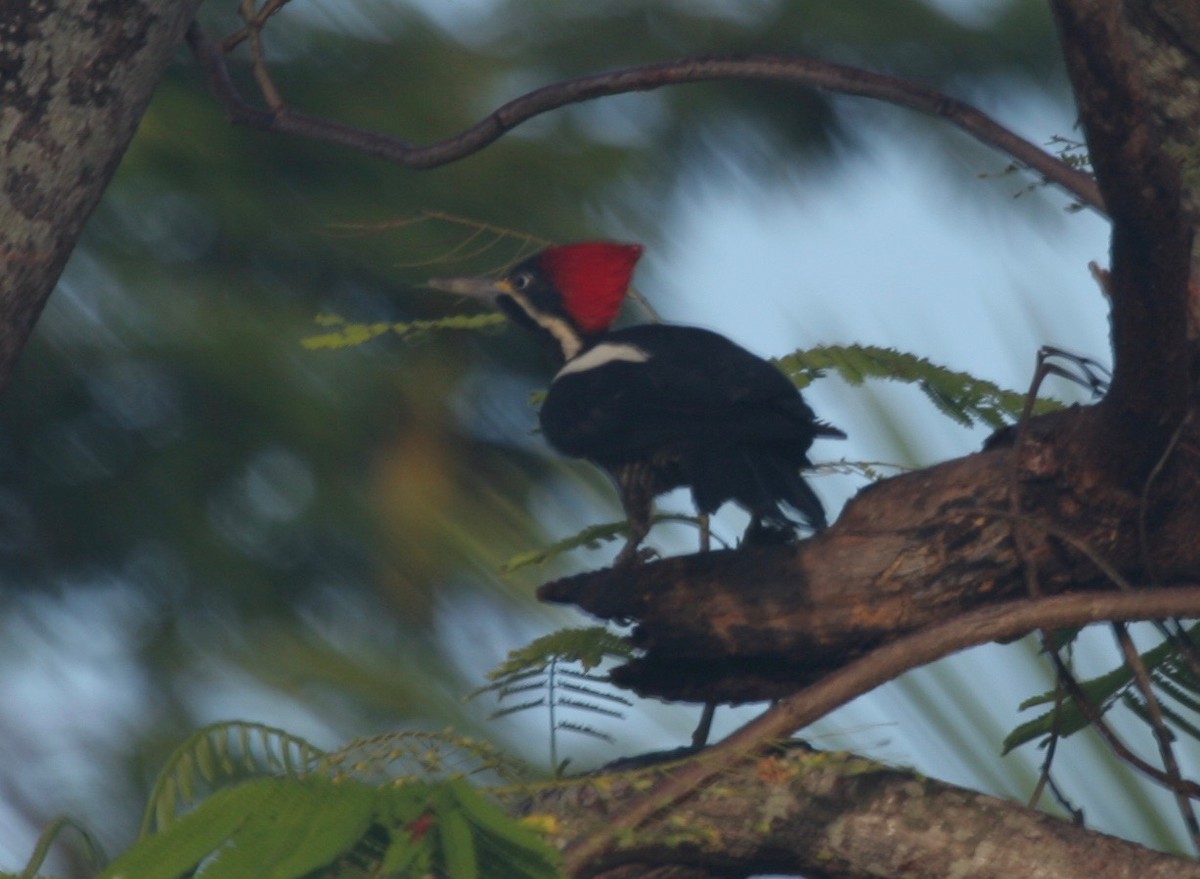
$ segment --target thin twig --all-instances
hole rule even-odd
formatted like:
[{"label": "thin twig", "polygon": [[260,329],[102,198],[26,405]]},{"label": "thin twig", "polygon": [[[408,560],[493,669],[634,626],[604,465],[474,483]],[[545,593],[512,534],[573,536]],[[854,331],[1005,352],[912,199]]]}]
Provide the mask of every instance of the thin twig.
[{"label": "thin twig", "polygon": [[1048,180],[1096,211],[1104,214],[1104,203],[1095,180],[996,122],[977,108],[926,86],[897,77],[803,56],[778,54],[694,57],[619,69],[558,82],[529,92],[503,105],[476,124],[447,139],[423,146],[403,139],[346,126],[290,110],[281,114],[252,105],[241,96],[229,75],[222,46],[209,40],[196,23],[188,31],[188,40],[207,77],[210,86],[232,122],[266,130],[303,136],[345,146],[369,155],[412,168],[431,168],[450,163],[479,151],[519,125],[548,111],[591,99],[688,83],[739,80],[783,82],[884,101],[942,118]]},{"label": "thin twig", "polygon": [[266,63],[265,54],[262,38],[262,30],[270,16],[281,9],[286,0],[269,0],[259,12],[254,9],[255,0],[242,0],[239,11],[245,22],[249,39],[253,75],[264,101],[276,116],[286,114],[288,109],[282,95],[273,81]]},{"label": "thin twig", "polygon": [[1051,770],[1060,737],[1061,710],[1064,702],[1065,689],[1061,681],[1056,678],[1055,697],[1050,733],[1045,756],[1041,766],[1038,780],[1027,804],[1031,808],[1036,808],[1048,783],[1051,783]]},{"label": "thin twig", "polygon": [[[1097,732],[1116,757],[1169,790],[1191,798],[1200,799],[1200,784],[1186,779],[1176,779],[1149,763],[1134,753],[1112,729],[1104,719],[1101,711],[1088,697],[1082,687],[1062,662],[1057,653],[1051,653],[1051,659],[1055,663],[1070,696],[1087,719],[1091,728]],[[1109,621],[1131,621],[1131,617],[1115,618]]]},{"label": "thin twig", "polygon": [[1049,777],[1049,787],[1056,800],[1059,804],[1071,817],[1072,823],[1083,828],[1086,824],[1084,811],[1082,808],[1075,806],[1057,784],[1052,777]]},{"label": "thin twig", "polygon": [[[610,819],[602,833],[585,838],[568,851],[564,865],[568,874],[579,874],[624,831],[630,830],[684,797],[740,759],[747,758],[770,743],[786,737],[838,707],[909,670],[971,646],[1020,636],[1040,628],[1059,628],[1115,620],[1139,620],[1200,615],[1200,586],[1137,592],[1083,593],[1014,601],[977,610],[901,638],[879,648],[786,698],[703,754],[704,758],[679,770],[634,807]],[[1192,785],[1183,792],[1200,797],[1200,786]]]},{"label": "thin twig", "polygon": [[1049,349],[1043,347],[1038,350],[1035,369],[1016,428],[1016,433],[1009,461],[1008,484],[1008,502],[1011,518],[1009,523],[1016,553],[1021,563],[1028,594],[1033,598],[1041,595],[1037,566],[1033,559],[1020,502],[1020,471],[1021,457],[1027,436],[1028,424],[1031,418],[1039,389],[1048,374],[1047,361]]},{"label": "thin twig", "polygon": [[1151,585],[1156,585],[1157,579],[1149,550],[1149,538],[1147,520],[1147,515],[1152,488],[1178,444],[1185,429],[1191,421],[1195,409],[1190,409],[1172,434],[1162,453],[1152,468],[1143,485],[1140,497],[1138,515],[1139,546],[1142,564]]},{"label": "thin twig", "polygon": [[[1158,579],[1150,552],[1147,516],[1151,489],[1181,440],[1184,430],[1192,421],[1195,409],[1191,408],[1177,427],[1144,483],[1140,498],[1138,516],[1139,547],[1142,566],[1151,585],[1156,587]],[[1163,622],[1163,630],[1179,649],[1181,656],[1196,677],[1200,680],[1200,657],[1183,627],[1178,620]]]},{"label": "thin twig", "polygon": [[266,23],[269,18],[279,12],[291,0],[267,0],[259,10],[254,11],[254,0],[242,0],[239,11],[243,18],[247,22],[247,26],[231,34],[220,43],[224,52],[228,53],[245,41],[252,38],[252,31],[255,27],[260,30]]},{"label": "thin twig", "polygon": [[[1128,665],[1133,673],[1134,680],[1144,700],[1151,727],[1157,742],[1165,771],[1179,785],[1183,779],[1172,745],[1173,734],[1168,728],[1157,696],[1154,691],[1150,675],[1125,625],[1119,622],[1113,624],[1114,635]],[[1175,787],[1175,799],[1196,851],[1200,853],[1200,828],[1193,803]]]}]

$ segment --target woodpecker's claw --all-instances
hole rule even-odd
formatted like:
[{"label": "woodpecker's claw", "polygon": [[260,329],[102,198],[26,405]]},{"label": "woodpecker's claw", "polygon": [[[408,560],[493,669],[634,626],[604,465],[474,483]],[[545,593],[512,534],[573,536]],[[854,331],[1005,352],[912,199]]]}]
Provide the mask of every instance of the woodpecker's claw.
[{"label": "woodpecker's claw", "polygon": [[[1050,346],[1043,346],[1038,353],[1039,364],[1046,374],[1056,375],[1067,379],[1088,389],[1094,397],[1100,397],[1108,390],[1111,380],[1111,371],[1092,358],[1075,354]],[[1052,363],[1051,357],[1067,361],[1073,366],[1074,370]]]},{"label": "woodpecker's claw", "polygon": [[614,569],[633,566],[647,562],[660,557],[660,553],[652,547],[638,547],[637,544],[630,543],[625,546],[615,559],[613,565]]}]

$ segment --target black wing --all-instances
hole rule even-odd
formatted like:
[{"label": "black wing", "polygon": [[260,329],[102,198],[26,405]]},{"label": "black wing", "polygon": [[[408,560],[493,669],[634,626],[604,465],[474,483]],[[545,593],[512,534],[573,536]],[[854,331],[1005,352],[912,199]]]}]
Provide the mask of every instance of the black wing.
[{"label": "black wing", "polygon": [[616,358],[593,368],[560,373],[551,386],[541,410],[541,425],[548,442],[566,454],[610,464],[639,459],[649,452],[676,445],[718,447],[777,445],[790,449],[800,467],[807,463],[804,454],[816,436],[844,437],[841,431],[819,422],[791,382],[772,365],[716,333],[689,327],[649,325],[621,329],[605,336],[602,344],[645,353],[643,363]]}]

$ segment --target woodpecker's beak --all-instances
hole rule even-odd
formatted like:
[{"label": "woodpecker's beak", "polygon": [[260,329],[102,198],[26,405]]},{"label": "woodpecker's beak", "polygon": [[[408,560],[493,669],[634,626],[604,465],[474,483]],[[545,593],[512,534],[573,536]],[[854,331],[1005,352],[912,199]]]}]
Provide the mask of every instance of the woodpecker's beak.
[{"label": "woodpecker's beak", "polygon": [[429,287],[444,292],[484,301],[492,305],[498,295],[513,293],[512,288],[508,281],[474,277],[449,277],[431,279],[427,282]]}]

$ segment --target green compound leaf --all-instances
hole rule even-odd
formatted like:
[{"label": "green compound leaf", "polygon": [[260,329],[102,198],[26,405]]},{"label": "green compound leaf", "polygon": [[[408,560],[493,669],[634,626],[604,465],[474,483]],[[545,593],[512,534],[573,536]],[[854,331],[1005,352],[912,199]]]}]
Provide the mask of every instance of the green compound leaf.
[{"label": "green compound leaf", "polygon": [[[544,547],[514,556],[501,566],[501,573],[510,574],[527,567],[542,565],[568,552],[581,548],[585,548],[593,550],[601,548],[603,544],[626,538],[629,532],[629,523],[623,520],[589,526],[577,533]],[[652,517],[652,525],[664,522],[677,522],[701,527],[700,517],[695,516],[671,513],[659,513]]]},{"label": "green compound leaf", "polygon": [[[831,371],[849,383],[859,385],[869,378],[893,380],[917,385],[943,414],[967,428],[981,422],[995,430],[1018,420],[1024,407],[1026,394],[1001,388],[993,383],[937,365],[920,356],[875,346],[850,345],[846,346],[821,346],[793,353],[778,359],[776,363],[801,390]],[[1062,403],[1040,397],[1034,404],[1034,414],[1040,414],[1060,408]]]},{"label": "green compound leaf", "polygon": [[164,832],[145,837],[132,848],[118,858],[100,875],[99,879],[176,879],[193,871],[199,863],[225,844],[258,812],[266,808],[277,795],[277,780],[264,778],[220,790],[209,797],[192,812],[176,821]]},{"label": "green compound leaf", "polygon": [[539,638],[525,646],[510,651],[506,660],[488,674],[489,680],[493,682],[475,693],[489,692],[544,671],[554,662],[576,662],[586,671],[598,666],[607,658],[626,660],[633,658],[637,653],[627,640],[601,626],[563,629]]},{"label": "green compound leaf", "polygon": [[557,852],[530,829],[461,777],[434,782],[411,780],[374,785],[353,779],[336,780],[315,773],[304,777],[284,776],[258,778],[218,791],[162,832],[144,838],[110,865],[99,879],[182,879],[197,872],[206,879],[302,879],[334,874],[344,858],[374,874],[419,879],[432,873],[452,879],[559,879]]},{"label": "green compound leaf", "polygon": [[[1200,692],[1200,688],[1179,656],[1179,647],[1174,641],[1166,640],[1140,654],[1143,665],[1150,673],[1155,686],[1167,697],[1172,697],[1190,710]],[[1088,720],[1076,703],[1064,697],[1056,723],[1053,709],[1017,726],[1004,740],[1002,753],[1006,754],[1025,743],[1057,733],[1064,738],[1088,726]],[[1130,666],[1123,664],[1102,675],[1079,683],[1087,698],[1103,714],[1119,701],[1133,694],[1134,677]],[[1052,690],[1025,700],[1020,706],[1021,710],[1046,704],[1054,705],[1057,693]],[[1183,636],[1193,642],[1200,626],[1192,626]],[[1187,735],[1193,732],[1185,720],[1178,725]],[[1171,716],[1171,706],[1163,703],[1164,714]],[[1140,705],[1141,698],[1138,694],[1135,702]]]},{"label": "green compound leaf", "polygon": [[336,328],[329,332],[307,337],[301,340],[303,346],[310,350],[346,348],[362,344],[389,333],[393,333],[407,339],[431,332],[449,330],[466,330],[475,331],[503,325],[505,317],[498,313],[485,313],[477,315],[456,315],[438,319],[402,322],[349,323],[336,316],[324,315],[315,319],[319,325]]},{"label": "green compound leaf", "polygon": [[198,785],[214,785],[223,778],[228,781],[251,775],[283,771],[291,773],[302,772],[321,756],[321,751],[305,740],[278,728],[250,722],[233,721],[213,724],[196,731],[176,749],[159,775],[143,819],[141,835],[145,836],[153,829],[165,830],[180,810],[194,801]]}]

